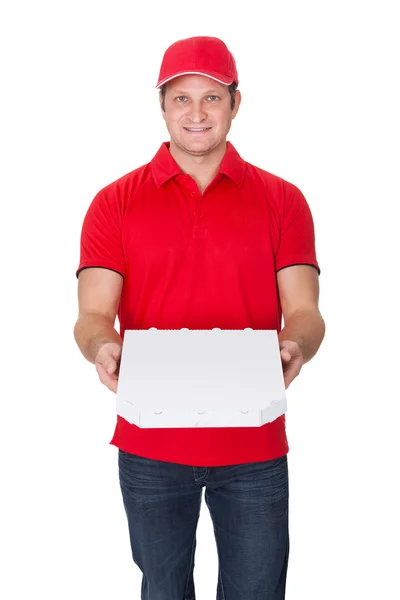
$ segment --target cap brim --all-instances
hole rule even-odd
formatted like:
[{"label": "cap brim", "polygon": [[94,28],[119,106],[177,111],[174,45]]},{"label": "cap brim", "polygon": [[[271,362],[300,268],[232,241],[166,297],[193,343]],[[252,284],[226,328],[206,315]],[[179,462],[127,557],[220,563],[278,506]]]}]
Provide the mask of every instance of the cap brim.
[{"label": "cap brim", "polygon": [[169,81],[177,77],[184,75],[194,74],[201,75],[208,77],[224,85],[229,85],[233,83],[233,80],[227,78],[220,74],[214,73],[210,73],[195,71],[187,71],[183,72],[180,72],[168,77],[161,80],[156,84],[156,89],[160,87]]}]

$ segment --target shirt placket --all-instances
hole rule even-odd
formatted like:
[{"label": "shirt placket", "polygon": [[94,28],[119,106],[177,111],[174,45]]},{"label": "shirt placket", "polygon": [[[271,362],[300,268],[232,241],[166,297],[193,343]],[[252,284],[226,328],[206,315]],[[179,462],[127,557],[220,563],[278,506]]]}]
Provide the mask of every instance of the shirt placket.
[{"label": "shirt placket", "polygon": [[192,177],[185,175],[182,180],[185,192],[188,198],[192,216],[192,234],[194,238],[203,238],[206,234],[206,229],[204,221],[204,216],[202,212],[202,203],[204,199],[204,192],[201,196],[198,186]]}]

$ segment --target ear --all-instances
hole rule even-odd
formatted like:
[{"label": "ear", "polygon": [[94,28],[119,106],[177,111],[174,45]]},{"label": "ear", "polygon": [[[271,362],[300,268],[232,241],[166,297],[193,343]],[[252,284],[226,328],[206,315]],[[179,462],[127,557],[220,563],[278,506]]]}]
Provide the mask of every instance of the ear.
[{"label": "ear", "polygon": [[232,112],[232,118],[233,120],[236,116],[237,112],[238,112],[241,101],[241,94],[240,90],[237,89],[235,93],[235,106]]},{"label": "ear", "polygon": [[166,116],[165,118],[165,112],[162,108],[162,96],[160,91],[159,94],[159,102],[162,116],[165,121]]}]

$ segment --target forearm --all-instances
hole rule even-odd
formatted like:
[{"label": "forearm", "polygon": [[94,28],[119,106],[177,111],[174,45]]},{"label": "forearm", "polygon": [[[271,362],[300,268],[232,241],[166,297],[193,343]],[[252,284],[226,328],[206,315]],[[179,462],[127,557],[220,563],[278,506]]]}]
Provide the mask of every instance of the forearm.
[{"label": "forearm", "polygon": [[325,323],[318,309],[310,311],[302,311],[291,316],[285,323],[284,327],[278,335],[279,341],[289,340],[296,342],[299,346],[303,355],[304,363],[308,362],[317,352],[321,344],[325,334]]},{"label": "forearm", "polygon": [[116,343],[122,346],[122,339],[109,320],[106,316],[96,313],[92,314],[80,315],[74,327],[74,336],[79,348],[86,359],[94,364],[99,348],[106,343]]}]

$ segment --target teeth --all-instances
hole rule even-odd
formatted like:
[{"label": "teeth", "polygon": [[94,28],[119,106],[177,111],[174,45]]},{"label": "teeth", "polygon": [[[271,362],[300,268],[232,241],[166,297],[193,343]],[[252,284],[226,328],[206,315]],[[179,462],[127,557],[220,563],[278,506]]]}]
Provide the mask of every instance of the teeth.
[{"label": "teeth", "polygon": [[190,131],[204,131],[210,128],[185,128],[188,129]]}]

